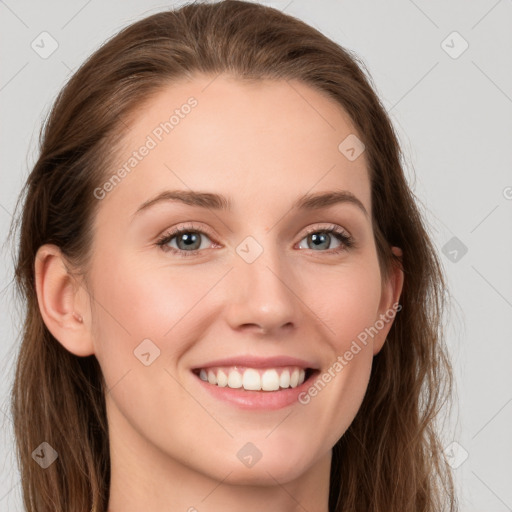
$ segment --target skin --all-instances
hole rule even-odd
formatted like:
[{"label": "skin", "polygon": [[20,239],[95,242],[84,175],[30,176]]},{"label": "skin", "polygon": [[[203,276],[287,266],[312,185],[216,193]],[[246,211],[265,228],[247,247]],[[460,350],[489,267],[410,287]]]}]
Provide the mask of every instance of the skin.
[{"label": "skin", "polygon": [[[403,285],[403,273],[396,268],[384,282],[379,267],[371,222],[371,193],[365,153],[351,162],[337,149],[341,141],[356,131],[346,113],[331,99],[301,82],[263,81],[249,84],[224,75],[216,77],[197,75],[193,80],[174,83],[151,98],[129,126],[119,158],[120,167],[170,113],[193,95],[199,103],[101,202],[94,223],[93,257],[86,287],[66,271],[65,261],[55,245],[41,246],[36,259],[37,293],[43,319],[55,338],[73,354],[97,356],[109,389],[106,398],[111,448],[110,511],[234,511],[260,512],[271,505],[272,511],[327,511],[331,449],[353,420],[366,393],[373,357],[382,347],[392,322],[382,328],[311,402],[270,411],[242,410],[207,394],[189,369],[200,363],[235,355],[287,355],[307,359],[325,371],[350,348],[352,341],[398,301]],[[228,196],[233,204],[232,212],[218,211],[165,201],[133,216],[140,205],[162,191],[175,189],[214,192]],[[209,229],[213,235],[202,235],[200,254],[183,258],[154,244],[169,228],[192,224],[196,230]],[[362,202],[369,216],[351,203],[339,203],[317,211],[293,211],[290,206],[300,195],[336,189],[348,190]],[[353,236],[356,246],[334,253],[341,243],[332,235],[330,244],[316,250],[307,237],[306,228],[321,231],[333,223]],[[133,350],[148,337],[160,349],[160,355],[147,367],[134,356]],[[250,265],[235,250],[248,235],[252,236],[264,250]],[[240,462],[236,453],[249,441],[263,454],[251,469]],[[170,245],[177,249],[177,238]]]}]

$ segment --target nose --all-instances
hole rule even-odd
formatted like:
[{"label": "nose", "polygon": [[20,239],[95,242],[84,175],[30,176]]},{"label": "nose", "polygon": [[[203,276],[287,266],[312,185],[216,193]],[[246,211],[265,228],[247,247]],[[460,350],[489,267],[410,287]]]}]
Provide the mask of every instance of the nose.
[{"label": "nose", "polygon": [[271,250],[267,248],[262,253],[255,261],[249,263],[237,254],[234,258],[234,268],[227,280],[225,312],[227,321],[231,328],[238,331],[253,331],[258,334],[277,336],[285,331],[290,331],[298,326],[300,315],[300,300],[294,288],[295,279],[293,269],[283,261],[283,256],[278,254],[278,250]]}]

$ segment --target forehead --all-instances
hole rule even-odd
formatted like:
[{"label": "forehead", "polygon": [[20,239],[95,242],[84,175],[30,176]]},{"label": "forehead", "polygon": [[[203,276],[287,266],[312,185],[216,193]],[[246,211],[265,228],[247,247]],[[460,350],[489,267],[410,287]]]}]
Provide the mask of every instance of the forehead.
[{"label": "forehead", "polygon": [[245,81],[225,75],[214,76],[198,75],[192,79],[182,80],[164,87],[133,112],[124,136],[117,165],[105,179],[122,173],[122,178],[111,187],[102,207],[126,213],[153,195],[166,189],[207,190],[232,197],[234,208],[256,202],[270,208],[278,201],[291,203],[300,195],[336,188],[349,190],[359,198],[369,213],[371,208],[368,175],[364,151],[357,159],[349,159],[341,149],[354,137],[360,138],[350,118],[340,105],[324,93],[298,81],[272,80]]}]

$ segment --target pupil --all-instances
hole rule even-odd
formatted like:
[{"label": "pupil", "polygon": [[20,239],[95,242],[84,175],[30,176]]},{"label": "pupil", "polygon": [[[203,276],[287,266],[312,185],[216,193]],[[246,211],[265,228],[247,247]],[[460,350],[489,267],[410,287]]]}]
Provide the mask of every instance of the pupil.
[{"label": "pupil", "polygon": [[[314,234],[310,236],[312,240],[315,245],[314,249],[318,248],[327,241],[327,248],[329,244],[328,242],[329,240],[329,235],[325,233],[322,234]],[[318,244],[315,242],[319,242]],[[326,247],[321,247],[324,248]]]},{"label": "pupil", "polygon": [[196,234],[185,233],[180,236],[181,241],[183,241],[186,247],[194,249],[198,248],[196,246],[192,247],[193,243],[197,245],[199,238]]}]

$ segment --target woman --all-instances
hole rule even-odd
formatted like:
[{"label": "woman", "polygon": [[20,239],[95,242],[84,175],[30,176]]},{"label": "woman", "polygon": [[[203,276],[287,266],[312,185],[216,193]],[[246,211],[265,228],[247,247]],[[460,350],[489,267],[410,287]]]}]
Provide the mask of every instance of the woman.
[{"label": "woman", "polygon": [[444,282],[439,262],[400,164],[400,149],[389,119],[355,57],[308,25],[276,10],[253,3],[229,0],[213,4],[194,4],[152,15],[122,30],[89,58],[60,92],[44,129],[39,158],[23,191],[16,279],[28,307],[13,391],[13,414],[27,511],[111,510],[259,511],[265,506],[277,511],[456,511],[453,483],[434,424],[441,402],[450,394],[452,374],[441,334]]}]

